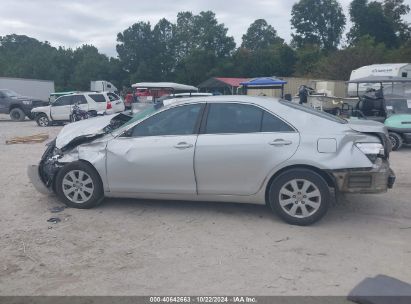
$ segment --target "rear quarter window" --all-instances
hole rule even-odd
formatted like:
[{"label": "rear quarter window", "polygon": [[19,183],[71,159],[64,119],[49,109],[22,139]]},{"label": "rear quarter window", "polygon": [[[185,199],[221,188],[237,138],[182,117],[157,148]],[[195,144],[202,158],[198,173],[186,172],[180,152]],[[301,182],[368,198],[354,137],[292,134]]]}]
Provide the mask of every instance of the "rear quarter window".
[{"label": "rear quarter window", "polygon": [[90,94],[89,97],[90,97],[96,102],[102,103],[104,102],[105,104],[106,100],[103,94]]},{"label": "rear quarter window", "polygon": [[115,95],[117,94],[111,93],[107,93],[108,97],[110,101],[115,101],[120,99],[119,96]]},{"label": "rear quarter window", "polygon": [[264,111],[262,120],[262,124],[261,131],[264,132],[294,132],[294,129],[289,125],[277,117],[265,111]]}]

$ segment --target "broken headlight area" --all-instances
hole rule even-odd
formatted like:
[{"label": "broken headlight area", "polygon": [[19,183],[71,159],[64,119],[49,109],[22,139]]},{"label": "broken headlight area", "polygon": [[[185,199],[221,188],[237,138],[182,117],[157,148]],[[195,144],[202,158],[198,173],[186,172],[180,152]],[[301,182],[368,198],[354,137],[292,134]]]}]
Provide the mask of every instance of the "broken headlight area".
[{"label": "broken headlight area", "polygon": [[56,173],[63,166],[58,163],[58,159],[61,155],[60,151],[56,147],[56,139],[47,144],[47,148],[42,157],[39,166],[39,173],[40,177],[43,182],[47,187],[51,187]]},{"label": "broken headlight area", "polygon": [[378,158],[384,158],[385,156],[385,150],[383,145],[379,143],[355,143],[356,147],[367,156],[369,160],[373,163],[375,163],[376,162]]}]

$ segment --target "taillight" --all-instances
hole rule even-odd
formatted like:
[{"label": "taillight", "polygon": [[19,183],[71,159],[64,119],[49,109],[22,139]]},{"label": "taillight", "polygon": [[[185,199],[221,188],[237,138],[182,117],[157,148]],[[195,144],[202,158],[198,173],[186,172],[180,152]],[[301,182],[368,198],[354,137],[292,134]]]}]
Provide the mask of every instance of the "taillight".
[{"label": "taillight", "polygon": [[106,108],[107,110],[112,109],[112,105],[111,102],[107,102],[107,107]]}]

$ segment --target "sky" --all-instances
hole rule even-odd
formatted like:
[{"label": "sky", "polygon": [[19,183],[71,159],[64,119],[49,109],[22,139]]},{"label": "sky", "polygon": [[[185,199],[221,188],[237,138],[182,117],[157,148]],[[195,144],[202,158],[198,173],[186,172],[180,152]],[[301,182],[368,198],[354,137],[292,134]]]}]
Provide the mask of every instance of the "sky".
[{"label": "sky", "polygon": [[[26,35],[42,41],[48,41],[54,46],[61,46],[74,48],[86,44],[91,44],[97,47],[99,51],[109,56],[117,57],[115,48],[117,33],[121,32],[138,21],[150,21],[153,26],[160,19],[164,17],[175,23],[177,13],[181,11],[190,11],[197,15],[200,11],[209,10],[214,11],[219,22],[224,23],[228,30],[228,35],[233,36],[237,44],[241,44],[241,37],[253,21],[260,18],[264,19],[276,29],[279,36],[289,42],[291,38],[290,16],[292,5],[298,1],[287,0],[161,0],[71,0],[0,0],[0,36],[8,35],[13,33]],[[351,0],[339,0],[348,19],[348,8]],[[411,23],[411,14],[407,14],[406,20]],[[404,1],[411,6],[411,0]]]}]

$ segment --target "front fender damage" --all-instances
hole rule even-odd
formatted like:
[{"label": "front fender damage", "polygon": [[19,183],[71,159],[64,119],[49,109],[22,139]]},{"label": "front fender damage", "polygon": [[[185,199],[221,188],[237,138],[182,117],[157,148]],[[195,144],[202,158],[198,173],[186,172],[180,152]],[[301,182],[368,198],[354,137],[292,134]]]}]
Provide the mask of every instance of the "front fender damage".
[{"label": "front fender damage", "polygon": [[112,131],[116,130],[128,122],[132,117],[121,113],[113,116],[94,118],[67,125],[62,129],[56,139],[47,144],[47,148],[40,161],[39,165],[29,166],[28,171],[28,175],[33,184],[38,191],[44,193],[44,189],[49,190],[54,190],[54,183],[57,173],[65,164],[77,161],[85,161],[91,164],[98,172],[102,180],[105,191],[109,190],[106,176],[105,165],[105,157],[107,141],[111,138],[113,138]]},{"label": "front fender damage", "polygon": [[[93,165],[100,175],[105,186],[106,184],[105,174],[101,174],[105,171],[105,153],[106,141],[96,141],[89,143],[82,143],[81,145],[72,147],[70,150],[56,148],[55,141],[54,139],[53,141],[49,143],[47,148],[41,159],[38,169],[38,174],[43,184],[49,189],[54,190],[54,182],[58,172],[65,164],[77,161],[85,161]],[[33,181],[33,178],[29,178]]]}]

